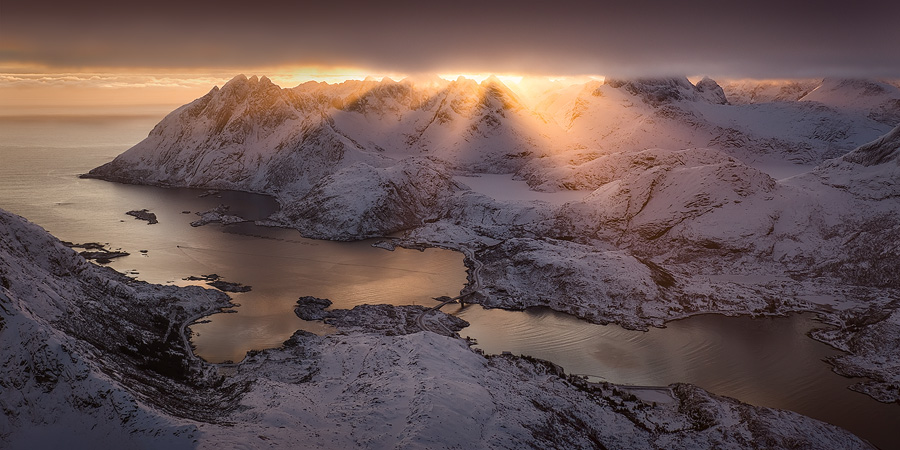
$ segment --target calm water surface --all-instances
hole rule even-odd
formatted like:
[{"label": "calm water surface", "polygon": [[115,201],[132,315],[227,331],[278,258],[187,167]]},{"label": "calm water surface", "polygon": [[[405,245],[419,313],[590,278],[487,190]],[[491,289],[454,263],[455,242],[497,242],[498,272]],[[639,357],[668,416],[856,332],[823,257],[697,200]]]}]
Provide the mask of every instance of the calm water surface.
[{"label": "calm water surface", "polygon": [[[76,242],[104,242],[133,254],[110,263],[112,267],[146,281],[181,285],[198,284],[181,279],[189,275],[219,274],[227,280],[254,286],[251,292],[231,295],[239,306],[236,314],[217,314],[191,327],[198,355],[210,361],[240,360],[247,350],[277,346],[299,328],[324,333],[321,323],[300,321],[292,312],[297,297],[311,295],[332,299],[336,307],[348,308],[361,303],[433,304],[432,297],[457,294],[466,282],[460,253],[435,249],[422,252],[401,249],[391,252],[371,247],[371,242],[342,243],[302,239],[296,231],[257,227],[252,225],[189,227],[196,213],[224,203],[248,219],[265,217],[278,206],[266,196],[228,192],[200,198],[197,190],[152,188],[79,179],[75,176],[108,161],[144,137],[162,116],[147,115],[76,117],[58,116],[0,117],[0,207],[24,216],[64,240]],[[898,448],[894,431],[900,428],[900,405],[885,405],[845,388],[854,381],[834,375],[823,359],[838,352],[804,336],[816,324],[810,315],[761,320],[706,315],[670,323],[667,328],[635,333],[617,326],[598,326],[541,308],[515,312],[449,305],[444,309],[472,323],[460,333],[478,339],[479,347],[490,353],[509,351],[551,360],[573,373],[587,374],[620,384],[663,385],[675,382],[691,382],[716,393],[759,405],[788,409],[845,427],[884,448]],[[160,223],[152,226],[123,214],[128,210],[145,208],[157,213]]]},{"label": "calm water surface", "polygon": [[[131,256],[113,260],[109,266],[148,282],[180,285],[203,284],[182,279],[191,275],[217,274],[230,281],[252,286],[251,292],[230,294],[239,306],[237,314],[217,314],[191,327],[196,353],[210,362],[240,361],[248,350],[277,347],[299,328],[319,333],[326,330],[321,323],[301,321],[292,311],[298,296],[310,295],[331,299],[336,307],[349,308],[362,303],[411,304],[429,302],[432,297],[457,294],[467,281],[461,253],[440,249],[388,251],[371,246],[371,241],[347,243],[304,239],[294,230],[275,229],[246,224],[223,227],[215,224],[192,228],[189,223],[199,218],[193,213],[228,204],[233,212],[249,219],[263,219],[278,208],[270,197],[236,192],[200,197],[202,190],[132,186],[76,177],[109,160],[143,138],[161,117],[127,117],[119,121],[106,117],[53,117],[0,118],[0,193],[0,208],[16,213],[44,227],[60,239],[78,243],[99,242],[130,252]],[[147,208],[156,214],[160,223],[151,225],[123,214],[128,210]]]},{"label": "calm water surface", "polygon": [[895,436],[900,422],[900,405],[883,404],[846,388],[855,381],[833,373],[824,359],[841,352],[805,336],[807,331],[822,326],[811,314],[797,314],[789,317],[760,319],[706,315],[670,322],[663,329],[653,328],[646,332],[628,330],[615,325],[594,325],[546,308],[531,308],[523,312],[484,309],[479,306],[454,307],[446,310],[470,322],[470,326],[459,333],[477,339],[479,347],[489,353],[513,352],[550,360],[564,367],[567,373],[582,374],[620,384],[662,386],[677,382],[689,382],[717,394],[728,396],[756,405],[792,410],[848,429],[883,448],[896,448],[900,443]]}]

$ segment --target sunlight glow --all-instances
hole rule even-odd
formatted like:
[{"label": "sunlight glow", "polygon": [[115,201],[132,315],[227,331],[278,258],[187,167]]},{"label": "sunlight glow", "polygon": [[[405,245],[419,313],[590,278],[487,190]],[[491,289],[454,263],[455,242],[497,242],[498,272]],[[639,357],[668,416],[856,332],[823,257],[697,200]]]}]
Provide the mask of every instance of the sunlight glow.
[{"label": "sunlight glow", "polygon": [[445,73],[437,75],[441,78],[452,82],[460,77],[473,80],[480,83],[487,79],[493,75],[506,85],[517,84],[521,82],[525,75],[500,74],[482,73]]},{"label": "sunlight glow", "polygon": [[386,77],[395,80],[403,79],[405,75],[396,73],[384,72],[376,72],[356,67],[297,66],[288,66],[265,69],[258,69],[252,72],[266,76],[274,83],[282,87],[293,87],[310,81],[325,82],[331,84],[339,83],[350,80],[363,80],[370,77],[379,80]]},{"label": "sunlight glow", "polygon": [[[167,105],[175,106],[187,103],[205,94],[214,86],[221,86],[238,74],[266,76],[280,87],[291,88],[310,81],[334,84],[351,80],[380,79],[387,78],[398,81],[408,78],[415,83],[433,83],[435,79],[423,74],[414,75],[370,70],[359,67],[303,65],[247,68],[175,69],[164,70],[132,68],[128,69],[104,67],[84,68],[56,68],[6,65],[0,68],[0,108],[8,113],[24,108],[43,106],[56,106]],[[534,97],[553,85],[579,83],[592,79],[603,79],[596,76],[556,76],[502,73],[493,75],[516,93],[524,98]],[[453,82],[461,76],[480,83],[492,76],[490,73],[445,71],[436,76],[442,79]]]}]

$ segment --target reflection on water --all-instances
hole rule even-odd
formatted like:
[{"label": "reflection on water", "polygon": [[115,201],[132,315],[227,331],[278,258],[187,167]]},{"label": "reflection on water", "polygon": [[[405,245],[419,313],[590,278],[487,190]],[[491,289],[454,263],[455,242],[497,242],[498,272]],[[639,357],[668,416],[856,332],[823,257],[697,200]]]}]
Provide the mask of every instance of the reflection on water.
[{"label": "reflection on water", "polygon": [[[132,117],[122,120],[0,119],[0,207],[33,220],[61,239],[76,242],[104,242],[133,254],[109,264],[117,270],[137,273],[136,277],[153,283],[200,284],[182,280],[183,276],[213,274],[254,287],[249,293],[232,294],[238,314],[219,314],[191,327],[198,354],[211,361],[240,360],[247,350],[277,346],[299,328],[322,333],[322,324],[298,320],[292,312],[297,297],[311,295],[331,299],[339,309],[365,303],[434,304],[429,297],[458,294],[465,282],[462,254],[433,248],[422,252],[401,249],[391,252],[371,247],[370,242],[344,243],[302,239],[295,231],[257,227],[252,225],[190,227],[196,212],[211,209],[222,203],[231,205],[233,212],[251,219],[265,217],[278,206],[266,196],[228,192],[199,198],[196,190],[131,186],[76,178],[79,174],[106,162],[144,137],[160,117]],[[473,336],[488,353],[509,351],[551,360],[573,373],[594,375],[616,383],[647,385],[692,382],[713,392],[759,405],[789,409],[845,427],[885,448],[896,447],[892,432],[900,427],[900,405],[885,405],[845,388],[853,381],[834,375],[822,360],[836,352],[804,335],[815,324],[808,315],[762,320],[704,315],[670,323],[667,328],[638,333],[615,326],[598,326],[541,308],[512,312],[469,306],[463,309],[451,304],[443,307],[473,324],[460,334]],[[152,225],[125,215],[125,211],[145,208],[157,214],[160,224]]]},{"label": "reflection on water", "polygon": [[823,326],[810,313],[781,318],[756,319],[715,315],[703,315],[668,323],[665,329],[652,328],[647,332],[627,330],[615,325],[596,325],[544,308],[531,308],[523,312],[488,310],[474,304],[462,308],[453,303],[444,309],[472,323],[459,334],[475,338],[486,353],[498,354],[505,351],[549,360],[564,367],[567,373],[583,374],[616,383],[638,385],[666,385],[677,382],[693,383],[717,394],[732,397],[756,405],[792,410],[848,429],[884,448],[896,446],[893,430],[900,426],[900,404],[886,405],[846,388],[855,381],[833,373],[824,359],[840,352],[805,335],[810,329]]},{"label": "reflection on water", "polygon": [[343,242],[315,241],[300,238],[296,231],[252,227],[253,234],[264,238],[233,234],[227,239],[229,246],[214,248],[182,248],[186,255],[208,272],[224,275],[229,279],[253,286],[252,292],[232,295],[236,302],[241,304],[238,314],[224,314],[211,317],[211,322],[192,326],[197,354],[210,361],[240,360],[247,350],[276,347],[298,329],[322,333],[322,323],[302,321],[293,314],[293,307],[298,296],[310,295],[332,300],[334,308],[349,308],[361,304],[432,304],[431,297],[442,295],[457,295],[466,282],[462,254],[440,249],[428,249],[423,252],[399,249],[392,252],[370,246],[372,241],[347,243]]}]

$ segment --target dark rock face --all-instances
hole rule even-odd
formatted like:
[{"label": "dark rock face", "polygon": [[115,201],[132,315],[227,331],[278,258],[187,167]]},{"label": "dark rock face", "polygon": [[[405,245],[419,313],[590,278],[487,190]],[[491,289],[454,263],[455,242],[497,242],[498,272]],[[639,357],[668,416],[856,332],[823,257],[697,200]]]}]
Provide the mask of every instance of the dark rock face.
[{"label": "dark rock face", "polygon": [[190,276],[183,278],[184,280],[195,281],[207,281],[207,285],[211,286],[221,291],[226,292],[238,293],[251,291],[253,287],[234,282],[229,282],[222,280],[218,274],[208,274],[210,275],[194,276]]},{"label": "dark rock face", "polygon": [[240,283],[221,281],[223,280],[217,280],[206,284],[225,292],[239,293],[244,292],[248,292],[252,290],[252,286],[243,285]]},{"label": "dark rock face", "polygon": [[297,305],[294,310],[296,315],[303,320],[321,320],[329,316],[329,312],[325,312],[325,308],[331,306],[332,302],[327,299],[322,299],[310,296],[304,296],[297,301]]},{"label": "dark rock face", "polygon": [[149,225],[156,224],[158,223],[157,217],[155,213],[149,212],[146,208],[141,210],[132,210],[125,213],[136,218],[136,219],[143,220],[147,221]]},{"label": "dark rock face", "polygon": [[670,78],[650,78],[624,79],[607,79],[606,84],[617,89],[623,89],[631,94],[639,97],[652,106],[659,107],[678,101],[706,101],[714,104],[727,105],[728,101],[722,87],[712,79],[705,77],[699,81],[696,85],[692,85],[685,77],[672,77]]},{"label": "dark rock face", "polygon": [[[359,305],[349,310],[344,309],[330,310],[324,310],[333,303],[330,300],[307,296],[299,299],[295,308],[295,314],[303,320],[320,320],[341,330],[352,330],[389,335],[403,335],[423,331],[416,322],[416,318],[430,309],[420,305],[393,306],[389,305]],[[443,313],[439,311],[432,311],[427,313],[442,326],[452,333],[457,332],[469,325],[466,321]]]},{"label": "dark rock face", "polygon": [[704,98],[711,102],[711,103],[724,105],[729,103],[722,87],[717,82],[707,77],[703,77],[695,86],[698,93]]},{"label": "dark rock face", "polygon": [[63,245],[73,249],[78,248],[85,249],[78,254],[88,260],[94,260],[99,263],[104,264],[111,262],[112,259],[118,258],[131,255],[129,253],[121,250],[108,250],[104,244],[96,243],[92,242],[83,244],[77,244],[69,242],[63,242]]}]

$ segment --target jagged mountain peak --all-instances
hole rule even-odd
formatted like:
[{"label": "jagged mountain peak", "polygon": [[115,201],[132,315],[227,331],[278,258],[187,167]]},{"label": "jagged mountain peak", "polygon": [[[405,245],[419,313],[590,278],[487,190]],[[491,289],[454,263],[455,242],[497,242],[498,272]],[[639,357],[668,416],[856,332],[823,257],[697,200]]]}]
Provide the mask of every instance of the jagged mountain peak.
[{"label": "jagged mountain peak", "polygon": [[484,95],[496,98],[502,102],[505,108],[522,107],[521,100],[517,94],[508,86],[495,76],[493,75],[483,81],[480,85],[484,90]]},{"label": "jagged mountain peak", "polygon": [[245,74],[241,73],[236,75],[230,80],[225,84],[227,87],[228,84],[235,83],[240,83],[248,81],[248,77]]},{"label": "jagged mountain peak", "polygon": [[677,76],[671,77],[649,77],[627,78],[614,78],[610,77],[605,80],[605,84],[615,88],[619,88],[632,89],[638,91],[644,89],[659,88],[672,88],[691,89],[693,86],[686,77]]},{"label": "jagged mountain peak", "polygon": [[505,85],[497,76],[492,74],[487,78],[480,83],[481,85],[486,86],[497,85],[501,85],[505,86]]},{"label": "jagged mountain peak", "polygon": [[264,76],[260,77],[255,75],[249,78],[243,74],[239,74],[224,84],[220,90],[223,95],[229,95],[246,96],[252,91],[281,91],[281,88],[272,82],[268,77]]},{"label": "jagged mountain peak", "polygon": [[696,89],[700,96],[712,103],[717,104],[728,104],[728,100],[722,87],[717,82],[706,76],[704,76],[695,86]]}]

